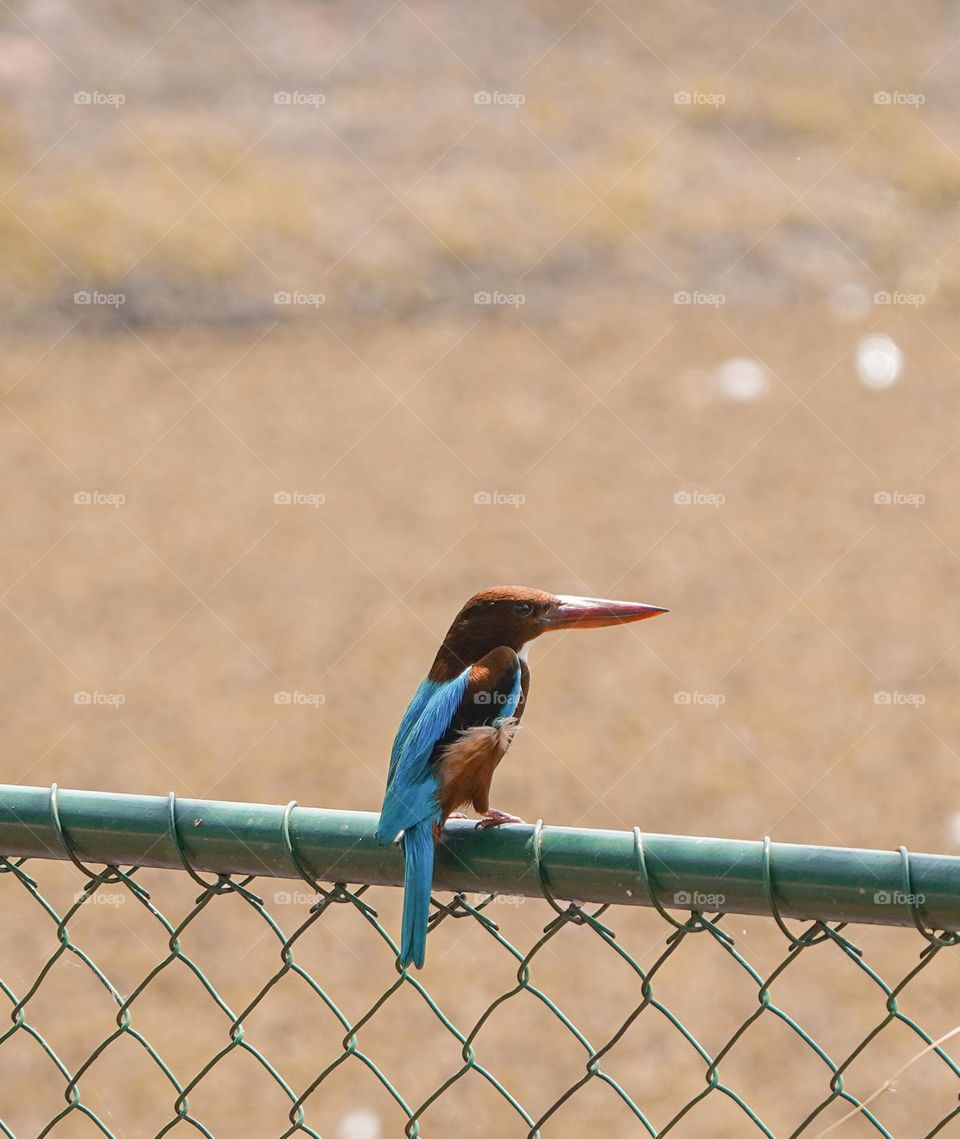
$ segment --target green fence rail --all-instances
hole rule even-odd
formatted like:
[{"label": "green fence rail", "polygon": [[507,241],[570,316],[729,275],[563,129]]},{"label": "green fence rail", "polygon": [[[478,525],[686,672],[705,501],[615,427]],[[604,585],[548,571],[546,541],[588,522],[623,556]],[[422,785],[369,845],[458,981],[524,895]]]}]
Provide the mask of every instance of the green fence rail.
[{"label": "green fence rail", "polygon": [[[10,1028],[0,1031],[0,1133],[10,1137],[95,1134],[117,1137],[191,1130],[206,1136],[242,1134],[238,1123],[223,1130],[195,1104],[223,1064],[242,1053],[283,1097],[284,1113],[268,1134],[319,1136],[325,1093],[347,1071],[375,1081],[394,1115],[358,1117],[336,1136],[425,1135],[437,1108],[479,1077],[507,1110],[513,1131],[475,1116],[458,1127],[460,1135],[568,1136],[568,1105],[598,1086],[615,1099],[627,1120],[604,1135],[910,1136],[960,1135],[960,1069],[950,1050],[960,1039],[960,956],[960,858],[938,855],[624,832],[517,825],[479,833],[468,821],[449,824],[438,852],[427,966],[422,972],[396,966],[396,924],[380,919],[377,899],[403,882],[398,850],[376,844],[374,814],[274,806],[0,785],[0,991],[9,1003]],[[530,1000],[580,1052],[580,1072],[547,1102],[525,1103],[517,1061],[483,1051],[486,1031],[505,1006]],[[458,1061],[437,1085],[413,1096],[392,1075],[397,1067],[366,1044],[378,1017],[411,993],[429,1015],[434,1035],[400,1042],[427,1051],[455,1042]],[[636,1085],[639,1069],[615,1072],[617,1049],[637,1025],[651,1020],[673,1033],[700,1072],[700,1089],[659,1114]],[[752,991],[755,1000],[710,1048],[662,991],[661,980],[693,942],[710,947],[710,964],[695,967],[719,998],[732,974]],[[792,1119],[771,1123],[757,1102],[768,1075],[725,1077],[745,1039],[773,1022],[816,1068],[808,1090],[793,1085]],[[814,954],[816,975],[838,967],[865,985],[860,1026],[838,1053],[808,1023],[811,1007],[791,1008],[783,981]],[[589,967],[575,987],[587,993],[608,961],[624,968],[611,1029],[597,1042],[566,1011],[568,992],[552,992],[540,981],[546,954],[563,955],[570,935],[589,940]],[[315,999],[300,1014],[332,1025],[338,1041],[336,1054],[293,1080],[269,1050],[271,999],[291,976]],[[211,912],[222,910],[225,931],[233,930],[239,905],[275,946],[275,965],[249,984],[243,1003],[231,1003],[218,989],[217,964],[238,966],[231,934],[204,967],[189,947],[192,934]],[[137,1117],[121,1119],[85,1093],[105,1059],[131,1044],[159,1076],[166,1118],[157,1126]],[[477,947],[460,954],[474,1003],[468,1020],[450,1005],[451,986],[435,991],[431,960],[439,926],[458,921],[511,962],[508,986],[469,968]],[[177,973],[195,984],[189,1005],[171,998],[165,1012],[182,1033],[199,994],[222,1021],[217,1044],[188,1064],[140,1011],[147,994]],[[325,917],[350,909],[371,945],[349,968],[305,956]],[[851,925],[901,927],[884,935],[910,939],[911,960],[890,983],[868,959]],[[42,1001],[65,962],[92,978],[112,1009],[108,1028],[59,992],[55,1006]],[[127,938],[145,938],[96,899],[108,889],[128,900],[158,935],[149,969],[128,977]],[[538,899],[544,913],[528,946],[513,944],[490,914],[501,896]],[[757,915],[781,942],[776,962],[759,968],[728,915]],[[292,931],[284,931],[271,911],[264,882],[299,878],[309,887]],[[906,1034],[911,1054],[881,1079],[862,1062],[892,1031]],[[189,876],[192,894],[176,914],[162,912],[154,898],[163,869]],[[642,906],[659,927],[655,941],[633,946],[615,928],[631,911]],[[915,1090],[924,1110],[890,1110],[890,1092],[916,1068],[928,1075]],[[77,887],[64,904],[41,888],[52,859],[64,863]],[[78,929],[90,912],[116,927],[94,953]],[[358,1013],[332,989],[331,977],[351,992],[376,978],[376,996]],[[938,1030],[928,1031],[909,1001],[924,979],[920,1009],[937,1010]],[[57,1087],[61,1105],[44,1116],[40,1083]]]}]

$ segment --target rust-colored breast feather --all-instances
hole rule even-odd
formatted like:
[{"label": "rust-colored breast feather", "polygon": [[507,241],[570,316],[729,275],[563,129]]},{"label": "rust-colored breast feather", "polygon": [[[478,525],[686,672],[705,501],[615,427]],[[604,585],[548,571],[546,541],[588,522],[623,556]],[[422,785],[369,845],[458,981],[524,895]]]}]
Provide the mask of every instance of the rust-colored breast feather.
[{"label": "rust-colored breast feather", "polygon": [[469,804],[478,812],[485,813],[489,808],[489,792],[494,771],[508,749],[519,726],[518,719],[511,717],[489,725],[478,725],[466,729],[451,743],[446,746],[439,760],[438,772],[440,780],[440,802],[443,818],[459,808]]},{"label": "rust-colored breast feather", "polygon": [[[472,667],[469,682],[449,733],[440,743],[435,760],[442,820],[452,812],[470,803],[481,814],[489,810],[490,785],[495,770],[509,747],[523,714],[529,683],[529,670],[514,650],[507,646],[498,646],[479,659]],[[504,715],[519,678],[521,693],[520,700],[510,716]]]}]

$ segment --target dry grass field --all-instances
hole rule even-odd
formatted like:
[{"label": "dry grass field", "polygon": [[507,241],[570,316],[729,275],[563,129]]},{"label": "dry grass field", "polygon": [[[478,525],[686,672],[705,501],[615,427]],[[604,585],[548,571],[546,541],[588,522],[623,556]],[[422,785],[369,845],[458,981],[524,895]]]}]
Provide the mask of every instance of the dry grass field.
[{"label": "dry grass field", "polygon": [[[934,5],[587,5],[304,4],[77,6],[30,0],[6,8],[1,34],[4,350],[0,365],[0,662],[2,782],[377,810],[394,727],[457,607],[477,588],[502,583],[644,600],[669,607],[665,619],[626,629],[560,635],[533,647],[531,707],[495,785],[495,805],[553,824],[945,852],[960,840],[960,749],[955,696],[960,669],[960,334],[953,310],[960,288],[956,16]],[[503,1006],[477,1049],[536,1116],[583,1072],[583,1053],[532,1000]],[[826,1069],[765,1017],[724,1062],[724,1076],[782,1136],[827,1092]],[[884,1014],[883,994],[827,945],[803,957],[777,995],[831,1054],[843,1057]],[[639,999],[638,982],[571,927],[544,953],[538,976],[593,1041],[605,1040]],[[713,946],[688,939],[657,991],[713,1052],[756,1006],[756,993]],[[703,1086],[703,1066],[667,1022],[643,1017],[618,1045],[609,1067],[658,1126]],[[459,1049],[407,990],[372,1023],[363,1044],[414,1104],[459,1066]],[[277,947],[234,899],[222,899],[192,928],[190,946],[235,1009],[278,967]],[[425,981],[455,1023],[467,1029],[516,971],[480,934],[449,923],[431,941]],[[339,1053],[342,1032],[318,1003],[285,983],[246,1029],[297,1088]],[[354,1018],[393,978],[393,961],[344,907],[297,950]],[[185,1077],[226,1041],[226,1023],[188,977],[165,977],[137,1009],[138,1026]],[[133,1051],[114,1050],[84,1077],[84,1097],[123,1139],[152,1136],[172,1117],[170,1087]],[[113,1027],[113,1002],[67,958],[42,985],[30,1014],[72,1070]],[[248,1059],[238,1055],[201,1086],[190,1105],[219,1138],[281,1135],[287,1108]],[[403,1114],[360,1065],[345,1065],[311,1104],[310,1124],[329,1139],[401,1136]],[[166,952],[165,939],[128,905],[80,914],[74,936],[127,992]],[[0,1119],[28,1139],[62,1106],[63,1083],[22,1033],[0,1046]],[[21,996],[56,945],[56,927],[1,878],[0,976]],[[896,1137],[925,1135],[957,1093],[942,1064],[927,1057],[877,1109]],[[524,1135],[526,1130],[482,1081],[470,1078],[424,1118],[426,1136]],[[591,1085],[544,1128],[547,1136],[642,1134],[615,1096]],[[958,961],[944,952],[904,1003],[933,1035],[954,1028]],[[864,1097],[917,1052],[916,1038],[894,1026],[854,1067],[849,1080]],[[882,976],[902,977],[923,947],[915,933],[868,928],[855,937]],[[731,1138],[755,1133],[732,1102],[713,1095],[671,1134]],[[782,959],[786,942],[770,921],[730,921],[738,948],[762,975]],[[640,910],[610,917],[623,942],[649,967],[669,932],[659,917]],[[552,913],[529,901],[495,910],[508,938],[528,949]],[[185,913],[198,889],[181,874],[145,876],[164,913]],[[34,872],[56,906],[81,884],[75,870],[43,864]],[[279,900],[261,883],[279,925],[293,929],[307,909]],[[399,928],[398,892],[378,890],[375,903],[389,929]],[[93,1136],[94,1126],[75,1112],[53,1135]],[[323,695],[314,705],[276,705],[278,690]],[[877,375],[862,339],[888,336]],[[77,693],[121,694],[123,702],[77,704]],[[523,298],[516,303],[474,303],[484,292]],[[834,1134],[876,1134],[861,1118]]]}]

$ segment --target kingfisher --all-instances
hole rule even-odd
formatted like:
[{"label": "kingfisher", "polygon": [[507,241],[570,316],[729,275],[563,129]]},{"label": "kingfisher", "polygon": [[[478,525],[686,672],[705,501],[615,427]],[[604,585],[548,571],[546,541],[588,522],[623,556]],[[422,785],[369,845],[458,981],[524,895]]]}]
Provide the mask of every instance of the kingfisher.
[{"label": "kingfisher", "polygon": [[502,586],[483,590],[469,599],[454,619],[425,679],[421,682],[403,715],[393,743],[377,836],[381,845],[400,841],[404,859],[404,897],[399,961],[401,965],[424,965],[435,848],[448,817],[464,817],[459,810],[469,804],[482,816],[477,825],[480,829],[523,821],[518,816],[490,807],[491,778],[515,736],[527,701],[530,679],[527,657],[530,642],[545,632],[577,628],[594,628],[639,621],[668,611],[661,607],[633,602],[554,594],[531,588]]}]

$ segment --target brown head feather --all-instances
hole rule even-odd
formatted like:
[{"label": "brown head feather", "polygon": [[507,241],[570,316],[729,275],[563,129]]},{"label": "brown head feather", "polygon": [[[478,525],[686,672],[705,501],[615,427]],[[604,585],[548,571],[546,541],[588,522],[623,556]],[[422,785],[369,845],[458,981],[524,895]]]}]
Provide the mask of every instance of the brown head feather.
[{"label": "brown head feather", "polygon": [[468,600],[454,619],[435,660],[429,675],[432,680],[445,680],[454,677],[495,648],[505,645],[517,652],[530,640],[547,629],[543,617],[559,603],[554,595],[541,590],[512,586],[499,586],[480,591]]}]

